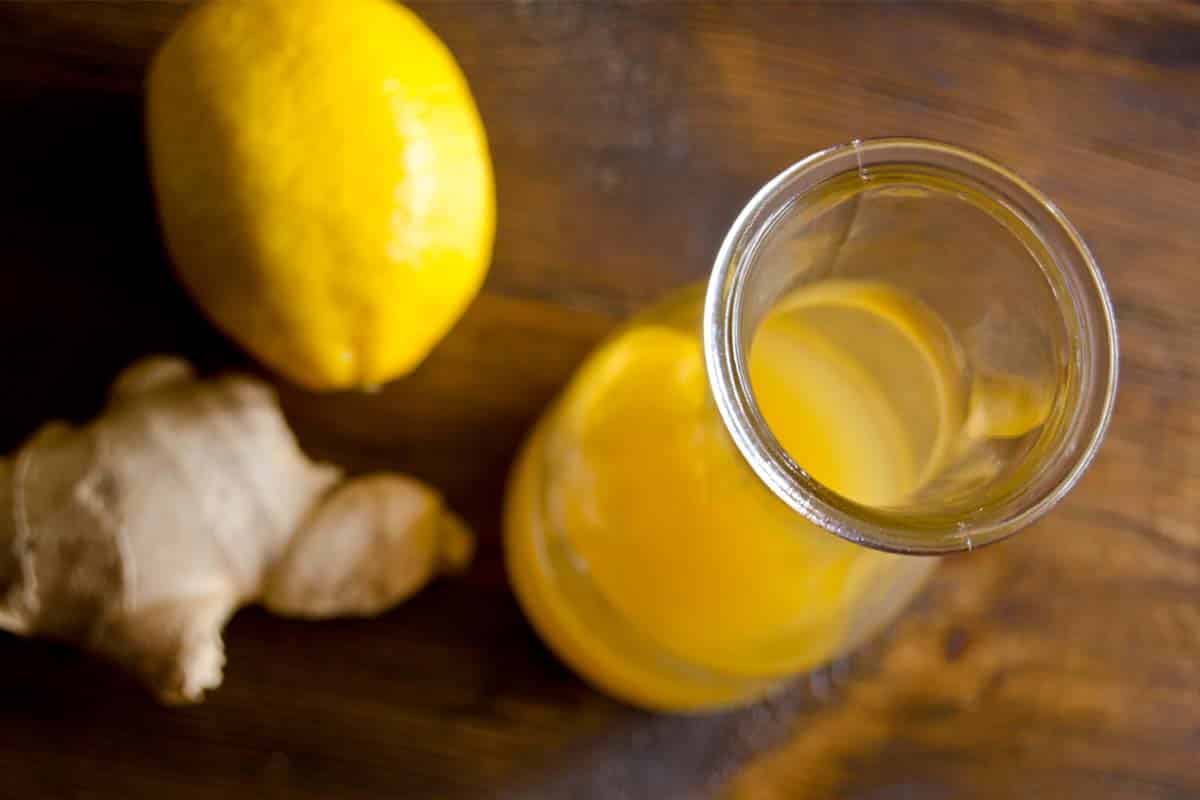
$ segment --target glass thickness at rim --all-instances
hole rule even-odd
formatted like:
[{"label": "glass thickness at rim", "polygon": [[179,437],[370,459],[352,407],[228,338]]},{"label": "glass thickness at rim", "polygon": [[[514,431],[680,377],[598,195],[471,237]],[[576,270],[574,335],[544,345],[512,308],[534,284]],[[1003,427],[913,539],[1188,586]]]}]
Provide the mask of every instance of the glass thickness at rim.
[{"label": "glass thickness at rim", "polygon": [[[967,550],[1003,539],[1044,515],[1076,484],[1099,448],[1111,416],[1117,385],[1117,337],[1112,305],[1096,262],[1077,231],[1052,202],[1017,175],[984,156],[945,143],[911,138],[888,138],[851,142],[814,153],[780,173],[757,193],[738,216],[718,252],[707,290],[703,320],[704,354],[713,398],[733,441],[752,469],[776,496],[806,518],[844,539],[880,550],[913,554],[940,554]],[[956,515],[914,513],[867,507],[851,502],[813,479],[787,455],[762,418],[750,383],[741,323],[746,312],[746,285],[761,247],[779,218],[814,200],[828,181],[858,172],[864,191],[871,186],[871,171],[887,166],[913,167],[982,190],[1023,229],[1020,233],[1043,252],[1036,260],[1057,294],[1072,337],[1070,395],[1050,443],[1040,443],[1046,460],[1023,487],[995,505]]]}]

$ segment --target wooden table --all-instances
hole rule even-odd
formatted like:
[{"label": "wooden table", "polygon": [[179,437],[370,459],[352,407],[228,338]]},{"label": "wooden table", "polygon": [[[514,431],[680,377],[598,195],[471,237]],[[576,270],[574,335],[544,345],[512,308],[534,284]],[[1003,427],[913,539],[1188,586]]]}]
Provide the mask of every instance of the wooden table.
[{"label": "wooden table", "polygon": [[[419,372],[375,395],[315,396],[282,385],[285,408],[308,450],[358,469],[406,469],[440,486],[483,535],[481,556],[468,578],[442,583],[377,621],[301,624],[245,610],[229,626],[227,681],[199,708],[164,710],[123,674],[59,645],[0,636],[0,798],[260,797],[781,798],[1192,798],[1200,784],[1200,6],[1168,3],[941,5],[777,3],[636,5],[431,0],[416,7],[459,57],[482,107],[497,168],[501,222],[487,290]],[[1123,380],[1115,421],[1098,461],[1072,496],[1046,520],[1013,541],[947,562],[912,614],[856,667],[824,673],[757,708],[699,718],[657,717],[629,710],[587,689],[541,646],[514,605],[501,568],[497,526],[504,476],[520,437],[591,346],[619,319],[669,288],[704,276],[723,232],[754,189],[788,163],[831,142],[896,133],[933,136],[977,148],[1007,162],[1055,198],[1087,236],[1107,276],[1120,318]],[[84,419],[96,411],[110,376],[139,353],[179,351],[214,369],[246,359],[202,320],[173,280],[161,248],[144,166],[140,91],[148,55],[185,10],[185,3],[96,1],[0,3],[0,370],[7,387],[0,405],[0,446],[10,450],[48,416]]]}]

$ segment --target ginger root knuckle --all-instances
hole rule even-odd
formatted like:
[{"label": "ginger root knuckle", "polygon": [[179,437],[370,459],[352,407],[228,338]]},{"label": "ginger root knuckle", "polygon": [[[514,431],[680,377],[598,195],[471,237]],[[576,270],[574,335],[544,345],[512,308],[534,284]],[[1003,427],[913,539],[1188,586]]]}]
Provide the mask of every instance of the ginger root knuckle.
[{"label": "ginger root knuckle", "polygon": [[195,379],[196,373],[191,364],[179,357],[159,355],[143,358],[122,371],[115,380],[110,390],[110,397],[115,400],[133,397],[159,390],[188,383]]},{"label": "ginger root knuckle", "polygon": [[[276,613],[312,618],[346,615],[365,616],[378,614],[419,590],[428,580],[441,570],[444,527],[439,523],[446,514],[440,495],[414,479],[392,474],[380,474],[348,481],[325,498],[315,509],[267,581],[263,602]],[[471,537],[465,528],[452,531],[461,546],[461,539]]]}]

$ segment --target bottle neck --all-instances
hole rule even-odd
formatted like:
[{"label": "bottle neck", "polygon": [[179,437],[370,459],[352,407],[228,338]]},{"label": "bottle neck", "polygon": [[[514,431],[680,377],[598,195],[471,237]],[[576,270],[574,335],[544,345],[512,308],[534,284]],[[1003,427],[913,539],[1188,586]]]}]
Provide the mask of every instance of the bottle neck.
[{"label": "bottle neck", "polygon": [[[1048,199],[1013,173],[981,156],[942,143],[912,139],[883,139],[851,143],[815,153],[787,169],[762,188],[737,217],[717,256],[707,290],[703,322],[705,357],[713,398],[733,441],[751,468],[776,496],[801,515],[841,537],[866,546],[895,552],[935,554],[966,550],[1005,538],[1048,512],[1079,479],[1099,447],[1112,411],[1117,383],[1117,343],[1113,310],[1097,265],[1077,231]],[[816,481],[784,450],[763,418],[749,376],[749,350],[758,326],[783,295],[806,281],[828,275],[854,224],[856,203],[898,169],[954,197],[975,203],[1000,223],[1048,284],[1055,326],[1063,332],[1061,371],[1051,412],[1002,491],[980,494],[935,508],[874,508],[855,503]],[[806,270],[798,275],[793,258],[778,258],[778,239],[810,231],[805,248]],[[851,213],[829,214],[835,205]]]}]

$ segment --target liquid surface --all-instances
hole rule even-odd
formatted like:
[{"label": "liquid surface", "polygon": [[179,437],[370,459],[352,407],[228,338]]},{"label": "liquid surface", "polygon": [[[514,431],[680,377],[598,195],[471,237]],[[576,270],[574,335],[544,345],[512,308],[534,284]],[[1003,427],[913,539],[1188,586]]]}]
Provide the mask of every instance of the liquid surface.
[{"label": "liquid surface", "polygon": [[[524,458],[509,506],[534,510],[509,516],[510,565],[521,600],[550,643],[591,679],[643,704],[680,706],[692,700],[656,703],[670,681],[649,682],[626,670],[608,640],[616,618],[670,659],[734,676],[777,676],[819,665],[854,646],[896,614],[935,563],[932,559],[895,556],[855,546],[809,523],[770,494],[735,450],[712,403],[699,340],[692,327],[654,321],[654,315],[619,332],[585,363],[537,435],[539,453]],[[874,282],[828,281],[801,289],[784,299],[761,325],[750,350],[750,379],[764,419],[789,455],[823,485],[857,502],[877,506],[901,505],[957,451],[970,409],[961,359],[947,330],[929,308],[893,288]],[[553,539],[547,552],[565,553],[558,580],[580,581],[608,612],[587,611],[547,588],[523,589],[532,568],[512,561],[512,541],[537,536]]]}]

